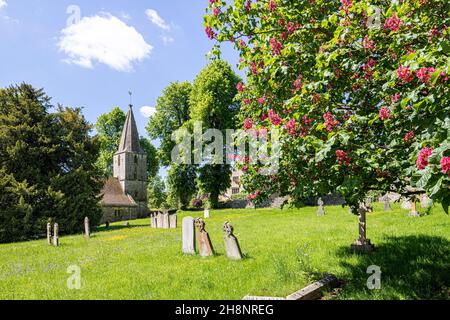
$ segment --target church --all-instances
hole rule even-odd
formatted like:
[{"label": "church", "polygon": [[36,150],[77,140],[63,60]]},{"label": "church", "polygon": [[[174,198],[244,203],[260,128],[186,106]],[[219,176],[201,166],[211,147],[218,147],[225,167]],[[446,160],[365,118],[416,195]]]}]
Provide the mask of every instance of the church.
[{"label": "church", "polygon": [[138,132],[134,116],[132,104],[130,104],[118,149],[114,156],[113,163],[113,176],[106,181],[101,193],[101,204],[103,212],[103,216],[101,220],[101,224],[125,220],[131,220],[146,217],[149,212],[147,201],[147,188],[148,184],[147,169],[147,155],[140,145]]}]

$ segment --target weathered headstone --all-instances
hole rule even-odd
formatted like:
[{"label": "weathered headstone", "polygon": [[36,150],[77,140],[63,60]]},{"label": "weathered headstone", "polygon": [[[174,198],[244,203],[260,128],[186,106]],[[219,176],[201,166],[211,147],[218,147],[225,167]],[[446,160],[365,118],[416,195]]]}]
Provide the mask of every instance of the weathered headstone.
[{"label": "weathered headstone", "polygon": [[206,232],[205,227],[205,222],[200,218],[195,220],[195,224],[197,228],[197,237],[199,252],[200,256],[205,257],[211,256],[215,254],[213,248],[208,232]]},{"label": "weathered headstone", "polygon": [[158,212],[157,216],[156,217],[157,228],[162,228],[163,224],[163,220],[162,213]]},{"label": "weathered headstone", "polygon": [[421,208],[425,208],[424,209],[431,207],[433,204],[432,198],[431,200],[427,195],[423,195],[420,200],[421,204]]},{"label": "weathered headstone", "polygon": [[418,211],[417,210],[416,201],[415,197],[413,200],[412,198],[411,205],[411,210],[409,216],[414,217],[419,217],[420,215]]},{"label": "weathered headstone", "polygon": [[195,238],[195,227],[194,225],[195,221],[193,217],[185,217],[182,221],[182,236],[183,246],[182,250],[184,254],[191,254],[195,255],[196,253]]},{"label": "weathered headstone", "polygon": [[384,201],[384,211],[391,211],[390,200],[389,196],[390,195],[386,194],[383,199]]},{"label": "weathered headstone", "polygon": [[152,213],[150,217],[151,227],[152,228],[157,228],[157,221],[156,214],[154,213]]},{"label": "weathered headstone", "polygon": [[353,251],[360,252],[370,252],[374,250],[375,249],[371,242],[366,236],[366,214],[368,211],[368,209],[364,203],[360,205],[359,210],[359,237],[351,247]]},{"label": "weathered headstone", "polygon": [[166,210],[162,215],[162,228],[165,229],[169,229],[170,225],[169,224],[169,214]]},{"label": "weathered headstone", "polygon": [[176,229],[177,227],[177,214],[173,214],[169,216],[169,228],[172,229]]},{"label": "weathered headstone", "polygon": [[210,218],[210,210],[209,209],[205,209],[204,212],[204,218],[206,219]]},{"label": "weathered headstone", "polygon": [[318,202],[318,213],[317,211],[318,216],[324,216],[325,214],[324,206],[324,202],[321,197],[320,199],[319,197]]},{"label": "weathered headstone", "polygon": [[90,233],[90,227],[89,218],[87,217],[85,217],[84,224],[85,234],[85,238],[88,239],[89,239],[91,234]]},{"label": "weathered headstone", "polygon": [[56,247],[60,246],[59,245],[59,227],[58,223],[56,223],[54,224],[53,241],[53,245]]},{"label": "weathered headstone", "polygon": [[366,200],[365,205],[367,212],[372,213],[373,211],[372,201],[372,197],[368,197]]},{"label": "weathered headstone", "polygon": [[47,242],[50,247],[52,244],[52,236],[51,227],[51,223],[49,223],[51,222],[47,223]]},{"label": "weathered headstone", "polygon": [[225,233],[225,245],[226,253],[228,258],[234,260],[241,260],[242,258],[242,253],[237,238],[234,236],[233,231],[233,227],[229,222],[225,222],[222,229]]}]

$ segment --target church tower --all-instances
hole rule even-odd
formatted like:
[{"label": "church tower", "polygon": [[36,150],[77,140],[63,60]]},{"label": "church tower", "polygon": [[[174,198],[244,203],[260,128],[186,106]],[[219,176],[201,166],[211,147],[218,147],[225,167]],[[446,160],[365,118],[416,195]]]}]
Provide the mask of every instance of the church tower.
[{"label": "church tower", "polygon": [[117,152],[114,156],[113,171],[114,178],[118,179],[122,187],[123,191],[126,195],[131,196],[138,206],[135,218],[145,217],[149,211],[147,203],[147,188],[148,184],[147,169],[147,157],[140,145],[138,132],[133,112],[132,104],[130,104],[122,134],[119,147]]}]

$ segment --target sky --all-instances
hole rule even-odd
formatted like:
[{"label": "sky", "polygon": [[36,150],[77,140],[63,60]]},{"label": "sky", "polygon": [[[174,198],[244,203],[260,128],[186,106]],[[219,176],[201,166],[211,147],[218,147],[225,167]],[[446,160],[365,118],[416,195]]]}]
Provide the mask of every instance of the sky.
[{"label": "sky", "polygon": [[[204,35],[203,16],[209,0],[57,0],[0,0],[0,87],[25,82],[44,89],[54,105],[60,103],[66,106],[83,107],[83,114],[93,124],[100,114],[108,112],[115,106],[119,106],[126,112],[129,99],[128,91],[132,91],[135,115],[140,135],[147,136],[145,129],[148,118],[154,111],[156,100],[164,88],[174,81],[192,81],[207,63],[206,56],[214,44]],[[231,46],[224,49],[223,56],[237,71],[238,56]]]}]

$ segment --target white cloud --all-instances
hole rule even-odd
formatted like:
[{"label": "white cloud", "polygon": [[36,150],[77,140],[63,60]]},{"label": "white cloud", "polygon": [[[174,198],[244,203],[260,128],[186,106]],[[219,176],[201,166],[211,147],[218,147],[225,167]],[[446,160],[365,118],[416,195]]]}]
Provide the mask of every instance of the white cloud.
[{"label": "white cloud", "polygon": [[116,17],[109,14],[103,14],[90,17],[85,17],[78,22],[69,26],[62,30],[58,45],[60,51],[65,53],[68,57],[65,62],[78,65],[87,68],[93,68],[95,62],[102,63],[118,71],[129,71],[133,69],[133,63],[140,61],[146,58],[150,55],[153,48],[151,45],[147,44],[142,35],[133,27],[128,25]]},{"label": "white cloud", "polygon": [[175,41],[174,38],[170,37],[172,36],[161,35],[161,38],[164,44],[166,44],[166,45],[174,42]]},{"label": "white cloud", "polygon": [[7,6],[7,4],[6,0],[0,0],[0,10]]},{"label": "white cloud", "polygon": [[156,10],[151,9],[147,9],[145,12],[150,21],[157,26],[162,29],[166,31],[170,31],[171,28],[170,27],[164,19],[160,16]]},{"label": "white cloud", "polygon": [[156,113],[156,109],[157,108],[148,106],[144,106],[140,108],[140,112],[144,117],[149,118],[155,115]]}]

